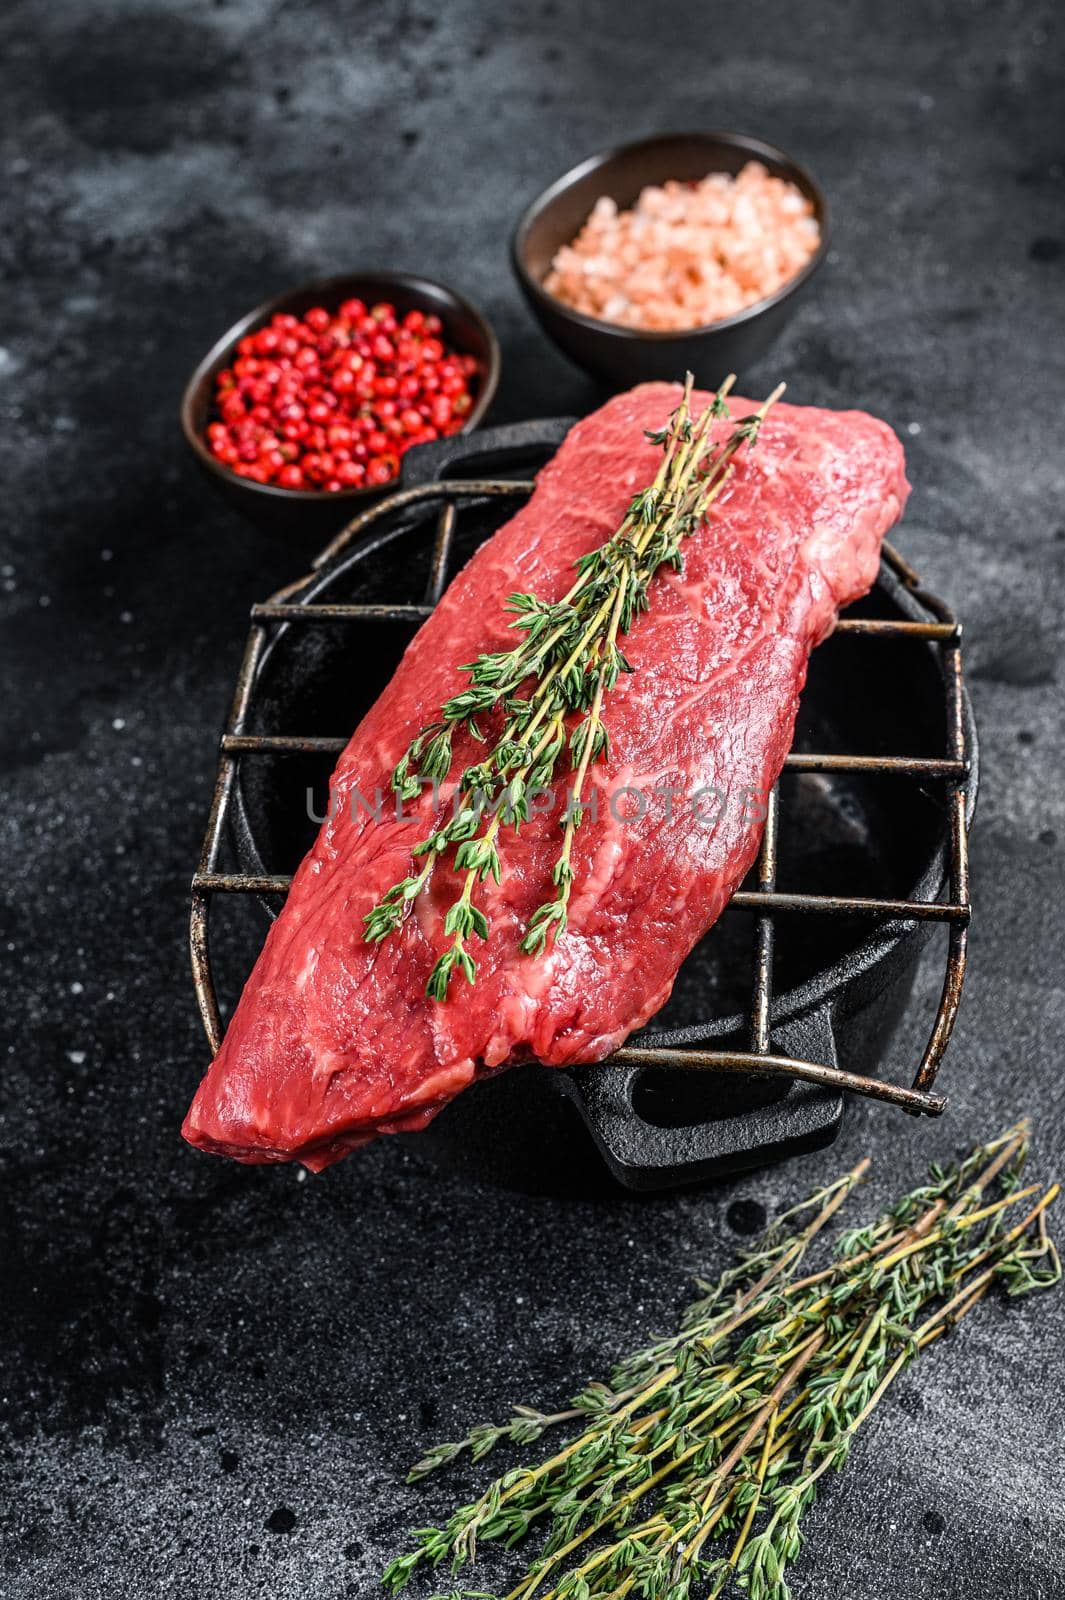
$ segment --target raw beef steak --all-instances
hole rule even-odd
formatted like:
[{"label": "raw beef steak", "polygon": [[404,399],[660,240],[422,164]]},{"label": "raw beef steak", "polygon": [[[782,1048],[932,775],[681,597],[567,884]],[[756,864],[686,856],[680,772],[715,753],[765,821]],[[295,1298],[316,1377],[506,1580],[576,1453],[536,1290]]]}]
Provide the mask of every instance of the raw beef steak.
[{"label": "raw beef steak", "polygon": [[[370,802],[413,737],[466,681],[458,668],[481,652],[514,645],[503,602],[514,589],[558,599],[572,583],[574,559],[614,533],[633,494],[653,479],[661,454],[643,433],[663,426],[681,393],[674,385],[649,384],[617,397],[575,427],[540,476],[532,499],[471,559],[410,645],[387,689],[361,723],[335,769],[333,812],[302,864],[184,1124],[184,1137],[200,1148],[251,1162],[300,1160],[317,1171],[377,1134],[420,1128],[478,1075],[527,1058],[558,1066],[604,1058],[664,1005],[681,962],[721,912],[757,854],[765,799],[789,749],[809,652],[832,630],[839,608],[867,591],[876,576],[881,538],[899,516],[907,493],[902,449],[889,427],[867,415],[777,405],[702,528],[684,543],[684,574],[663,571],[653,582],[651,610],[637,619],[624,645],[635,672],[621,677],[606,706],[610,756],[594,768],[598,809],[577,832],[568,931],[536,959],[517,948],[531,912],[550,895],[566,781],[560,777],[556,809],[499,836],[503,879],[476,892],[492,923],[489,942],[470,941],[480,969],[473,988],[457,975],[445,1004],[425,998],[425,980],[448,941],[441,925],[460,881],[443,862],[400,930],[376,947],[363,942],[363,914],[413,869],[411,846],[431,830],[430,791],[406,807],[414,822],[352,802],[356,790]],[[454,775],[476,759],[481,748],[465,733],[456,739]],[[750,413],[752,402],[730,401],[733,416]]]}]

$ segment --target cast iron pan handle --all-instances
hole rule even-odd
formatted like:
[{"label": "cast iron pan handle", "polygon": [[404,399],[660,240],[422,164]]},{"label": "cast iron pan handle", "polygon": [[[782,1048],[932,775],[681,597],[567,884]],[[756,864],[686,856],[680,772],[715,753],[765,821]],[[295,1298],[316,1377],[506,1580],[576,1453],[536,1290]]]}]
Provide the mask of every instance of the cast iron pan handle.
[{"label": "cast iron pan handle", "polygon": [[[460,434],[415,447],[403,455],[399,488],[406,489],[449,478],[486,476],[494,478],[501,475],[499,459],[487,460],[482,472],[476,468],[477,458],[511,454],[517,462],[529,458],[528,476],[532,476],[547,457],[556,450],[575,423],[574,418],[548,418],[478,430],[470,434]],[[468,461],[469,467],[464,471],[454,470]]]},{"label": "cast iron pan handle", "polygon": [[[681,1126],[661,1126],[644,1118],[634,1104],[634,1090],[646,1067],[604,1063],[559,1073],[561,1086],[576,1106],[614,1176],[629,1189],[649,1190],[697,1181],[771,1163],[791,1155],[823,1147],[835,1138],[842,1118],[843,1100],[839,1093],[793,1080],[781,1097],[738,1116],[726,1116]],[[833,1066],[838,1063],[830,1009],[826,1006],[773,1029],[773,1052]],[[640,1041],[657,1045],[695,1044],[691,1029]],[[706,1077],[707,1096],[713,1096],[722,1080],[709,1073]]]}]

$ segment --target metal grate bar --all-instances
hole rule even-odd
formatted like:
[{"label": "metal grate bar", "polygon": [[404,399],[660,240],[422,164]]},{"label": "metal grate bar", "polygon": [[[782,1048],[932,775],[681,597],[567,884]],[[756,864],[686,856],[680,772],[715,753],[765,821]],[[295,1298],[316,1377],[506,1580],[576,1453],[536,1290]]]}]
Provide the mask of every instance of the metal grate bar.
[{"label": "metal grate bar", "polygon": [[[923,586],[918,574],[886,540],[882,546],[883,554],[915,598],[942,623],[953,626],[956,630],[944,649],[944,677],[946,693],[946,732],[949,755],[958,762],[967,760],[964,712],[964,688],[960,649],[961,630],[951,609]],[[944,982],[931,1033],[913,1082],[914,1091],[926,1093],[933,1082],[955,1026],[967,962],[968,921],[957,921],[950,928]],[[955,780],[949,802],[949,899],[965,906],[970,905],[966,808],[964,780]]]},{"label": "metal grate bar", "polygon": [[[951,1037],[958,1013],[967,960],[968,924],[960,923],[951,928],[945,977],[935,1020],[923,1057],[914,1079],[914,1090],[926,1090],[934,1080],[941,1060]],[[961,783],[955,783],[950,799],[950,871],[949,892],[951,899],[966,904],[970,901],[966,804],[965,790]],[[966,745],[963,700],[963,682],[960,651],[956,643],[947,651],[948,741],[955,760],[964,758]],[[945,608],[931,596],[923,596],[924,602]]]},{"label": "metal grate bar", "polygon": [[244,735],[224,734],[220,743],[223,752],[233,754],[268,754],[289,752],[308,753],[340,753],[349,741],[342,738],[288,735]]},{"label": "metal grate bar", "polygon": [[833,632],[839,634],[885,638],[891,637],[935,641],[947,641],[957,639],[960,635],[960,624],[944,622],[922,622],[899,619],[840,618]]},{"label": "metal grate bar", "polygon": [[254,875],[238,873],[231,874],[212,871],[201,871],[194,876],[192,886],[195,891],[209,893],[287,894],[293,881],[292,875]]},{"label": "metal grate bar", "polygon": [[[947,754],[943,757],[873,756],[792,752],[784,764],[792,772],[893,774],[943,780],[948,790],[949,856],[946,899],[942,903],[788,893],[776,890],[779,813],[777,790],[770,796],[759,862],[758,890],[737,892],[730,904],[757,912],[749,1051],[623,1047],[610,1060],[629,1064],[778,1075],[825,1085],[893,1104],[916,1114],[938,1115],[946,1101],[930,1090],[955,1023],[965,969],[970,911],[965,786],[969,774],[960,650],[961,627],[947,606],[923,589],[916,573],[890,544],[883,544],[882,558],[935,620],[841,618],[835,631],[856,637],[894,638],[938,645],[943,652],[947,708]],[[252,608],[252,623],[221,745],[215,788],[192,890],[190,945],[194,982],[203,1024],[213,1052],[221,1043],[222,1027],[210,960],[209,909],[214,894],[286,895],[293,879],[285,875],[230,873],[219,870],[225,826],[238,764],[244,756],[275,753],[334,754],[346,747],[347,738],[247,733],[246,724],[268,625],[283,622],[421,621],[430,615],[446,584],[459,504],[530,495],[533,483],[504,480],[457,480],[414,487],[380,501],[349,523],[313,562],[312,571]],[[928,1043],[910,1088],[822,1064],[774,1054],[771,1049],[774,918],[777,913],[879,916],[906,921],[942,922],[948,925],[948,955],[941,998]],[[381,518],[440,500],[424,605],[303,604],[300,598],[316,574]]]},{"label": "metal grate bar", "polygon": [[[774,924],[771,914],[762,914],[757,921],[755,935],[755,975],[752,1005],[751,1048],[758,1056],[768,1056],[770,1044],[770,1016],[772,993],[772,968],[774,948]],[[759,863],[759,890],[764,897],[772,896],[775,890],[777,863],[779,808],[779,791],[775,786],[768,798]]]},{"label": "metal grate bar", "polygon": [[[192,889],[190,913],[190,951],[197,999],[204,1027],[213,1054],[220,1047],[222,1026],[211,965],[209,939],[210,892],[203,884],[216,873],[221,851],[226,818],[237,766],[237,757],[223,753],[220,758],[207,826]],[[266,639],[265,629],[253,625],[249,633],[226,726],[235,732],[242,730],[246,718],[256,671]]]},{"label": "metal grate bar", "polygon": [[434,607],[441,597],[447,581],[447,571],[452,546],[456,516],[455,502],[449,500],[444,503],[438,516],[437,529],[431,560],[430,574],[425,597],[429,606]]},{"label": "metal grate bar", "polygon": [[968,777],[969,765],[966,760],[896,756],[867,756],[840,754],[791,753],[786,757],[784,765],[786,770],[801,772],[895,773],[912,776],[962,778]]},{"label": "metal grate bar", "polygon": [[370,622],[380,621],[393,622],[423,622],[433,611],[432,605],[401,604],[393,605],[358,605],[311,603],[305,605],[268,602],[251,607],[252,620],[297,622],[309,624],[331,621]]},{"label": "metal grate bar", "polygon": [[623,1065],[676,1068],[680,1064],[687,1070],[713,1072],[730,1071],[753,1075],[785,1076],[895,1104],[916,1114],[939,1115],[947,1103],[942,1095],[904,1087],[823,1064],[804,1061],[793,1057],[743,1052],[713,1051],[686,1048],[682,1051],[661,1048],[624,1046],[609,1059]]},{"label": "metal grate bar", "polygon": [[[882,916],[894,919],[936,921],[966,923],[970,915],[970,908],[963,904],[888,899],[792,894],[769,890],[741,891],[732,896],[729,906],[770,914],[795,912],[813,914]],[[238,873],[222,874],[208,871],[194,876],[193,888],[215,892],[238,893],[286,893],[292,884],[292,875],[258,876]]]},{"label": "metal grate bar", "polygon": [[792,893],[752,891],[741,891],[734,893],[730,904],[747,909],[777,912],[811,913],[837,915],[868,915],[917,920],[964,922],[969,919],[970,907],[964,904],[887,899],[872,897],[850,897]]},{"label": "metal grate bar", "polygon": [[[842,754],[792,753],[785,759],[785,770],[801,772],[853,772],[890,773],[912,776],[965,778],[969,771],[968,762],[933,758],[857,756]],[[222,736],[221,748],[229,752],[245,754],[274,753],[289,751],[309,753],[340,753],[350,741],[343,736],[263,735],[227,735]]]},{"label": "metal grate bar", "polygon": [[[331,621],[423,621],[433,612],[435,601],[430,600],[423,604],[344,604],[309,602],[305,604],[268,602],[253,605],[250,612],[253,620],[317,623]],[[908,637],[920,640],[949,641],[957,638],[960,631],[956,625],[873,619],[843,619],[837,623],[834,633],[865,637]],[[438,582],[446,581],[446,565],[451,542],[450,531],[454,523],[454,506],[444,508],[441,520],[449,530],[446,539],[439,537],[435,546],[428,592],[434,594]]]}]

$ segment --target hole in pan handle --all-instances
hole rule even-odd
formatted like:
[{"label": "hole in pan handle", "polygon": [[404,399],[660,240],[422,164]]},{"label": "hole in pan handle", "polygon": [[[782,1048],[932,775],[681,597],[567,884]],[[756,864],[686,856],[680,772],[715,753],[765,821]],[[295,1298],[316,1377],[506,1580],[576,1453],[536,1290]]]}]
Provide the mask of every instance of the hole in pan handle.
[{"label": "hole in pan handle", "polygon": [[565,417],[532,420],[460,434],[413,447],[402,458],[399,488],[404,489],[418,487],[448,478],[450,468],[460,463],[475,463],[479,457],[484,457],[489,477],[500,477],[499,455],[513,454],[517,465],[528,459],[530,475],[539,468],[546,455],[557,449],[578,419]]},{"label": "hole in pan handle", "polygon": [[[615,1178],[628,1189],[651,1190],[692,1183],[762,1165],[825,1146],[834,1140],[842,1120],[843,1098],[838,1092],[811,1083],[792,1081],[777,1099],[737,1116],[719,1116],[681,1126],[661,1126],[642,1117],[634,1102],[634,1092],[648,1068],[638,1063],[608,1061],[558,1073],[560,1086],[576,1107]],[[839,1065],[830,1010],[827,1005],[773,1028],[772,1052],[832,1067]],[[709,1073],[677,1067],[678,1074],[691,1070],[696,1078],[706,1077],[706,1094],[711,1098],[730,1074]]]}]

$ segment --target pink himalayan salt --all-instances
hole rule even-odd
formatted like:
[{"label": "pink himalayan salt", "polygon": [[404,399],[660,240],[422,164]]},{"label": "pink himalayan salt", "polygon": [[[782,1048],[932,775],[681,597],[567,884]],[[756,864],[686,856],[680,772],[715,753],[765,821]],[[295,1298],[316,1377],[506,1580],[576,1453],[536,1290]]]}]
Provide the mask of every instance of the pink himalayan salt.
[{"label": "pink himalayan salt", "polygon": [[576,311],[605,321],[652,330],[688,329],[725,318],[768,296],[796,275],[818,248],[821,233],[810,202],[794,184],[771,175],[761,163],[750,160],[736,176],[714,172],[696,184],[673,181],[643,189],[634,208],[619,212],[615,201],[601,197],[575,241],[557,251],[544,287]]}]

